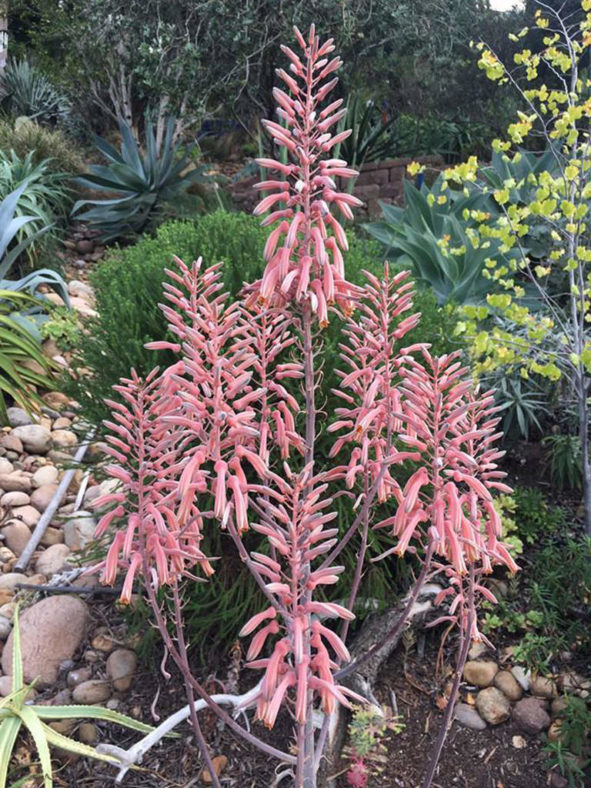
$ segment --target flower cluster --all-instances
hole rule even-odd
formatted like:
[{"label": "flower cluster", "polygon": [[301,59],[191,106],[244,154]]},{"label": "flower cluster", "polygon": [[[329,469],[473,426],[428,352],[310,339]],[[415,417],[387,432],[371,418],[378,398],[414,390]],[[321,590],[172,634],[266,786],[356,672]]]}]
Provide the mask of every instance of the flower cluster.
[{"label": "flower cluster", "polygon": [[[253,552],[253,563],[267,580],[266,588],[274,603],[247,621],[240,635],[249,635],[264,624],[252,639],[247,655],[248,667],[266,669],[257,698],[257,715],[271,728],[290,688],[295,688],[294,718],[300,723],[306,722],[309,690],[313,691],[320,699],[324,711],[329,714],[334,710],[336,701],[348,706],[347,695],[359,698],[348,689],[336,684],[332,672],[338,667],[331,657],[330,648],[339,660],[349,660],[349,653],[339,636],[321,622],[326,618],[354,619],[354,615],[341,605],[313,600],[313,593],[318,587],[335,584],[344,570],[342,566],[311,567],[312,563],[336,545],[338,529],[324,527],[338,515],[331,509],[332,499],[325,496],[327,488],[322,475],[314,478],[310,465],[294,475],[286,465],[286,478],[278,480],[278,489],[264,487],[258,499],[261,522],[253,525],[253,529],[264,535],[272,547],[275,558]],[[269,636],[277,636],[270,656],[257,660]]]},{"label": "flower cluster", "polygon": [[351,208],[362,204],[355,196],[338,190],[335,178],[351,179],[358,174],[338,158],[327,158],[328,153],[350,135],[350,130],[333,134],[332,130],[346,114],[340,98],[323,107],[323,103],[339,80],[333,76],[342,63],[338,57],[328,58],[335,49],[331,39],[321,45],[312,25],[307,41],[296,28],[296,36],[302,51],[302,58],[287,47],[281,48],[290,61],[290,73],[278,69],[277,74],[285,84],[287,92],[278,88],[273,91],[280,123],[264,120],[264,125],[276,144],[288,151],[289,163],[267,158],[257,159],[258,164],[276,174],[277,178],[260,182],[255,188],[268,193],[255,208],[255,215],[269,214],[263,221],[264,226],[275,225],[268,238],[264,252],[266,267],[261,281],[254,286],[261,302],[282,305],[291,301],[308,304],[322,326],[327,325],[329,305],[336,304],[347,313],[353,309],[355,288],[346,281],[342,252],[348,248],[345,231],[330,209],[334,205],[346,219],[352,218]]}]

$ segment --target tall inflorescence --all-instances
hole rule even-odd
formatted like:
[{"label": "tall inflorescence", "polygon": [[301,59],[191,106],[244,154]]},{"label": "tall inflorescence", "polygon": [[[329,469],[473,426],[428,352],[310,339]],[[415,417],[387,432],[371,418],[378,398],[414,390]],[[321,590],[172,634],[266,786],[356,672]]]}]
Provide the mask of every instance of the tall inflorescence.
[{"label": "tall inflorescence", "polygon": [[296,36],[302,52],[300,56],[284,45],[281,49],[290,61],[290,73],[278,69],[277,74],[283,80],[286,90],[275,88],[273,94],[278,106],[277,112],[280,122],[262,121],[278,147],[287,149],[290,160],[287,164],[270,158],[257,159],[258,164],[278,177],[258,183],[255,188],[268,193],[255,208],[256,216],[272,210],[263,221],[263,226],[274,226],[268,237],[264,252],[266,266],[262,279],[253,288],[262,303],[283,305],[290,302],[308,306],[322,326],[328,323],[328,308],[335,303],[346,313],[350,313],[354,305],[355,287],[346,281],[343,254],[348,248],[345,230],[331,210],[334,206],[345,219],[352,219],[352,207],[361,205],[361,200],[338,190],[335,179],[349,179],[358,175],[342,160],[329,157],[331,151],[352,132],[331,133],[346,113],[341,98],[326,104],[326,99],[339,81],[334,75],[341,64],[340,57],[329,58],[335,47],[331,38],[321,45],[312,25],[307,39],[296,29]]}]

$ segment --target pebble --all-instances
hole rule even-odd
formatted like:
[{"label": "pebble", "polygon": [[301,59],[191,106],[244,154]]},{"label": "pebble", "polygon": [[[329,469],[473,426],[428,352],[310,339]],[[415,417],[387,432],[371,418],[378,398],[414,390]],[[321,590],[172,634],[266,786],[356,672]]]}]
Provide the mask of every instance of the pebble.
[{"label": "pebble", "polygon": [[494,678],[494,686],[501,690],[509,699],[514,702],[520,699],[523,695],[523,691],[520,685],[510,671],[502,670],[497,673]]},{"label": "pebble", "polygon": [[519,735],[513,736],[511,741],[514,748],[519,749],[523,749],[527,747],[527,741],[524,737]]},{"label": "pebble", "polygon": [[43,486],[57,484],[59,473],[57,467],[50,465],[46,465],[36,470],[33,475],[31,480],[33,488],[39,488]]},{"label": "pebble", "polygon": [[[0,677],[0,696],[8,696],[12,691],[12,675],[5,675]],[[28,692],[26,696],[27,699],[33,699],[37,694],[34,688],[31,688]]]},{"label": "pebble", "polygon": [[557,696],[557,690],[555,681],[546,677],[537,675],[531,679],[530,690],[534,696],[550,699]]},{"label": "pebble", "polygon": [[17,606],[15,602],[9,601],[0,605],[0,615],[6,618],[11,621],[12,621]]},{"label": "pebble", "polygon": [[13,472],[14,468],[13,464],[5,458],[0,458],[0,475],[9,474]]},{"label": "pebble", "polygon": [[534,735],[541,732],[550,726],[551,720],[543,705],[543,700],[536,698],[531,697],[524,698],[516,703],[513,710],[513,719],[516,725],[526,733]]},{"label": "pebble", "polygon": [[61,392],[55,391],[43,394],[41,398],[45,403],[48,406],[53,410],[60,411],[69,405],[70,401],[67,395],[66,395]]},{"label": "pebble", "polygon": [[481,717],[487,722],[493,725],[497,725],[507,720],[511,715],[511,706],[509,700],[500,690],[495,687],[489,687],[480,691],[476,697],[476,707]]},{"label": "pebble", "polygon": [[54,422],[52,428],[54,430],[68,430],[72,423],[70,419],[66,417],[60,416]]},{"label": "pebble", "polygon": [[559,678],[560,685],[563,691],[576,694],[583,698],[587,697],[591,688],[591,680],[585,678],[574,671],[570,671],[562,674]]},{"label": "pebble", "polygon": [[12,428],[29,425],[32,424],[32,420],[29,414],[23,409],[16,407],[9,407],[6,412],[8,423]]},{"label": "pebble", "polygon": [[488,648],[486,644],[482,641],[473,641],[470,647],[468,655],[469,660],[475,660],[483,656],[488,653]]},{"label": "pebble", "polygon": [[30,528],[34,527],[40,519],[40,511],[32,505],[18,506],[12,510],[12,518],[22,521]]},{"label": "pebble", "polygon": [[137,656],[134,651],[127,649],[117,649],[109,655],[106,665],[107,674],[112,681],[114,688],[120,692],[125,692],[129,690],[133,682],[137,666]]},{"label": "pebble", "polygon": [[0,575],[0,591],[5,590],[14,593],[16,585],[22,583],[24,580],[24,575],[20,573],[13,572]]},{"label": "pebble", "polygon": [[92,669],[89,667],[82,667],[69,671],[67,677],[67,681],[68,687],[72,688],[80,684],[89,680],[92,676]]},{"label": "pebble", "polygon": [[476,661],[472,660],[465,663],[463,675],[465,680],[470,684],[479,687],[487,687],[491,685],[495,676],[499,669],[497,663],[492,661]]},{"label": "pebble", "polygon": [[12,491],[29,493],[31,490],[31,477],[19,470],[17,470],[7,474],[0,473],[0,489],[2,489],[6,492]]},{"label": "pebble", "polygon": [[60,544],[64,544],[64,537],[63,530],[60,528],[52,526],[49,526],[45,531],[41,538],[40,543],[43,547],[49,547],[53,545]]},{"label": "pebble", "polygon": [[455,720],[463,726],[473,730],[482,730],[486,729],[487,725],[486,723],[474,708],[468,704],[462,703],[458,703],[455,708],[454,712]]},{"label": "pebble", "polygon": [[6,492],[0,499],[0,506],[11,508],[28,505],[30,501],[30,497],[27,493],[18,491],[12,491],[10,492]]},{"label": "pebble", "polygon": [[[71,595],[53,595],[37,602],[23,612],[20,618],[20,629],[25,679],[28,683],[38,676],[41,684],[55,684],[62,663],[72,657],[80,645],[85,634],[89,616],[87,605],[81,600]],[[12,633],[2,654],[2,669],[7,675],[12,673]]]},{"label": "pebble", "polygon": [[101,703],[109,699],[111,695],[111,691],[108,682],[96,679],[85,681],[73,688],[73,699],[76,703],[85,704],[94,704]]},{"label": "pebble", "polygon": [[23,454],[24,448],[21,440],[12,433],[2,434],[0,438],[0,447],[4,449],[6,452],[10,452],[18,455]]},{"label": "pebble", "polygon": [[108,635],[104,633],[99,631],[92,640],[91,645],[93,649],[104,652],[111,652],[114,646],[112,639]]},{"label": "pebble", "polygon": [[[567,706],[567,700],[564,696],[560,696],[553,699],[551,705],[551,710],[552,716],[556,717],[561,715],[564,711]],[[0,612],[1,614],[1,607]]]},{"label": "pebble", "polygon": [[0,615],[0,638],[5,640],[9,636],[12,629],[12,624],[11,620],[5,617]]},{"label": "pebble", "polygon": [[71,449],[77,446],[78,440],[77,436],[73,431],[65,429],[55,429],[51,434],[54,447],[59,450],[66,450]]},{"label": "pebble", "polygon": [[67,559],[70,554],[70,549],[64,544],[54,544],[42,552],[35,565],[35,570],[40,573],[50,578],[64,568],[67,562]]},{"label": "pebble", "polygon": [[58,486],[54,484],[44,484],[35,489],[31,495],[31,503],[39,512],[43,512],[48,507],[58,488]]},{"label": "pebble", "polygon": [[95,745],[99,738],[98,729],[93,723],[87,722],[80,723],[78,730],[78,736],[81,742],[91,745]]},{"label": "pebble", "polygon": [[17,427],[11,433],[21,441],[25,450],[34,454],[46,454],[52,446],[52,434],[49,429],[43,426],[30,424],[28,425]]},{"label": "pebble", "polygon": [[[1,532],[8,547],[16,556],[20,556],[28,543],[31,536],[31,532],[29,528],[23,521],[13,520],[3,527]],[[23,575],[20,575],[20,581],[23,582]]]}]

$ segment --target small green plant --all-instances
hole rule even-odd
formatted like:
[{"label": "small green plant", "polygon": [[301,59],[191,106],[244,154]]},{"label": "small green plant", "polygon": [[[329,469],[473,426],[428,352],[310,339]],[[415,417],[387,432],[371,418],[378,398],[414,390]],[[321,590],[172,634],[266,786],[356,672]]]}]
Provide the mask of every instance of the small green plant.
[{"label": "small green plant", "polygon": [[76,347],[78,343],[80,335],[81,327],[75,311],[64,307],[57,307],[51,310],[48,320],[41,324],[40,329],[42,339],[50,339],[54,341],[61,350],[70,350]]},{"label": "small green plant", "polygon": [[51,728],[47,723],[60,720],[92,719],[117,724],[130,729],[145,733],[152,731],[151,727],[123,714],[102,707],[89,705],[65,706],[53,706],[30,704],[26,700],[34,684],[25,685],[23,671],[18,612],[18,607],[14,617],[12,686],[10,694],[0,700],[0,788],[6,788],[11,755],[21,729],[25,729],[30,734],[38,754],[41,767],[44,788],[52,788],[53,784],[50,745],[79,756],[84,756],[117,765],[118,761],[112,756],[100,753],[95,748],[64,735]]},{"label": "small green plant", "polygon": [[24,159],[27,154],[31,154],[33,164],[38,165],[44,162],[48,172],[65,174],[71,176],[79,175],[84,170],[84,163],[81,155],[74,142],[58,129],[50,129],[26,118],[20,118],[15,121],[0,120],[0,148],[4,151],[13,151],[20,159]]},{"label": "small green plant", "polygon": [[187,190],[192,183],[210,181],[205,165],[188,169],[189,161],[189,150],[174,140],[176,120],[169,117],[163,138],[158,142],[156,131],[151,121],[146,119],[145,138],[145,154],[141,149],[130,127],[122,119],[119,124],[121,139],[121,151],[117,150],[105,140],[99,137],[94,138],[97,149],[107,161],[106,165],[90,165],[89,173],[77,179],[80,185],[92,190],[107,193],[104,199],[81,199],[74,205],[73,212],[80,220],[88,223],[99,231],[101,239],[105,242],[136,236],[147,228],[163,204],[169,203]]},{"label": "small green plant", "polygon": [[591,765],[591,709],[586,699],[572,695],[568,695],[564,697],[565,705],[560,714],[560,728],[558,738],[554,741],[548,741],[544,749],[549,756],[551,767],[557,769],[569,782],[570,788],[582,788],[586,785],[585,778]]},{"label": "small green plant", "polygon": [[552,482],[561,489],[581,489],[582,483],[582,469],[583,463],[580,439],[577,435],[558,433],[545,437],[542,442],[545,448],[545,460],[546,466],[549,470]]},{"label": "small green plant", "polygon": [[357,788],[364,788],[369,785],[369,780],[372,775],[376,775],[382,772],[387,761],[385,754],[387,750],[383,741],[388,732],[400,733],[405,726],[397,715],[389,718],[379,713],[375,707],[353,706],[351,721],[349,727],[349,742],[344,751],[345,756],[350,762],[350,766],[346,774],[347,785]]},{"label": "small green plant", "polygon": [[564,529],[566,523],[565,512],[559,507],[549,505],[538,488],[524,487],[515,487],[512,498],[515,502],[515,513],[516,531],[519,537],[529,546],[540,542]]}]

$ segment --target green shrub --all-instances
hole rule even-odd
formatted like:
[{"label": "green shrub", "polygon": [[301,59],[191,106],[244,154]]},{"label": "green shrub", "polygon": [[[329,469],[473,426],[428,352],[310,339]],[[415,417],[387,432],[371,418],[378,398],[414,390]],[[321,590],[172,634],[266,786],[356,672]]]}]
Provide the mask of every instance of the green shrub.
[{"label": "green shrub", "polygon": [[60,131],[47,129],[30,120],[22,118],[15,122],[0,121],[0,149],[7,152],[12,150],[21,159],[31,152],[33,164],[47,163],[48,171],[64,173],[71,176],[80,174],[84,168],[84,164],[81,154],[73,141]]}]

